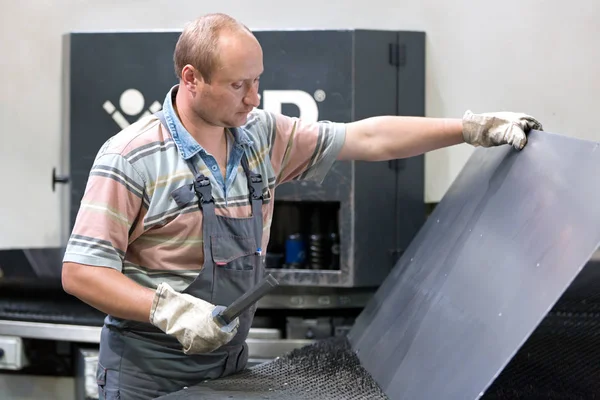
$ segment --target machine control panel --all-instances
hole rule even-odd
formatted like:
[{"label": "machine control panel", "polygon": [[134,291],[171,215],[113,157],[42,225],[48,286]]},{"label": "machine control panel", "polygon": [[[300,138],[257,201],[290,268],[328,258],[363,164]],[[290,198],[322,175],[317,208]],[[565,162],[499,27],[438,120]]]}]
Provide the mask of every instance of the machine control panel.
[{"label": "machine control panel", "polygon": [[0,370],[19,370],[27,366],[28,362],[25,355],[22,340],[20,337],[6,336],[0,336]]}]

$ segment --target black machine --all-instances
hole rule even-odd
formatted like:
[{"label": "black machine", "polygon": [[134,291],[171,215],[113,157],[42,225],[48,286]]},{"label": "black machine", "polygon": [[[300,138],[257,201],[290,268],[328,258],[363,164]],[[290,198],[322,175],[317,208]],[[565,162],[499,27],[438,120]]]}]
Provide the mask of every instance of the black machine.
[{"label": "black machine", "polygon": [[[424,189],[424,156],[389,163],[337,162],[322,184],[292,182],[281,185],[276,191],[275,208],[267,259],[269,271],[282,285],[332,287],[377,287],[425,220]],[[366,30],[308,31],[260,31],[254,32],[263,47],[265,71],[260,80],[261,108],[313,120],[349,122],[377,115],[424,116],[425,70],[425,35],[421,32],[376,31]],[[179,32],[136,32],[132,33],[78,33],[68,36],[70,90],[69,121],[70,133],[71,223],[73,223],[94,156],[104,141],[132,122],[160,108],[167,91],[177,82],[173,70],[172,54]]]}]

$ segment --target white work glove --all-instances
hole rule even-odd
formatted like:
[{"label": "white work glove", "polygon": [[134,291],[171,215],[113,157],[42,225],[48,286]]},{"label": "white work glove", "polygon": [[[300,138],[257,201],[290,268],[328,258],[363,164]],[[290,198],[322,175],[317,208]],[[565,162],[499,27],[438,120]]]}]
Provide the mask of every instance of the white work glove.
[{"label": "white work glove", "polygon": [[215,305],[190,295],[177,292],[167,284],[163,282],[156,289],[150,314],[150,322],[167,334],[175,337],[182,345],[185,354],[196,354],[212,352],[233,339],[239,325],[239,319],[234,320],[235,328],[229,333],[220,329],[219,325],[213,320],[212,312]]},{"label": "white work glove", "polygon": [[531,116],[522,113],[502,112],[475,114],[468,109],[464,115],[462,120],[464,141],[474,146],[488,147],[509,144],[520,151],[527,143],[527,134],[531,129],[539,130],[543,129],[541,123]]}]

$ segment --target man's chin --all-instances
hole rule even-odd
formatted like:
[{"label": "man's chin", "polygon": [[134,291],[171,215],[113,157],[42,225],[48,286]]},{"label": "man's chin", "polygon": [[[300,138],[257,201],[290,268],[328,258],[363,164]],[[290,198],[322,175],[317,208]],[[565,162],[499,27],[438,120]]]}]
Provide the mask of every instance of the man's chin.
[{"label": "man's chin", "polygon": [[235,115],[235,117],[228,121],[226,121],[229,128],[230,127],[240,127],[246,124],[248,120],[249,113],[239,113]]}]

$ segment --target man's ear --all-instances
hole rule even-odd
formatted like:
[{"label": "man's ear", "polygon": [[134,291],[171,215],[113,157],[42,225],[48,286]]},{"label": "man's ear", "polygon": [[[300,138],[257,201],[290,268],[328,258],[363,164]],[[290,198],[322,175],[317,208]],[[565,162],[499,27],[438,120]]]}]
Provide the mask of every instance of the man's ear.
[{"label": "man's ear", "polygon": [[198,83],[202,83],[202,77],[200,73],[192,66],[188,64],[183,67],[181,75],[181,80],[183,85],[190,91],[195,93],[197,90]]}]

